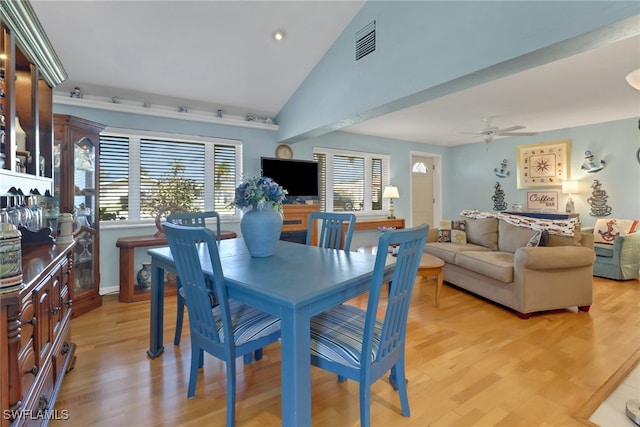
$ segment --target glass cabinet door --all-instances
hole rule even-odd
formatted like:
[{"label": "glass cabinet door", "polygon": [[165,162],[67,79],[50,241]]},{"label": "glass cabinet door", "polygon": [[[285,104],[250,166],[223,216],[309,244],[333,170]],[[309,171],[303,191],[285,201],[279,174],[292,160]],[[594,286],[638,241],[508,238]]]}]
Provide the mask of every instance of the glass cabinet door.
[{"label": "glass cabinet door", "polygon": [[103,125],[78,117],[68,115],[54,114],[53,171],[55,192],[52,201],[52,216],[57,209],[61,213],[72,213],[75,219],[74,236],[76,243],[74,251],[73,285],[70,290],[73,303],[72,316],[78,316],[101,305],[99,249],[100,244],[99,225],[99,200],[98,187],[99,165],[99,148],[100,132],[104,129]]},{"label": "glass cabinet door", "polygon": [[72,151],[74,176],[73,189],[73,207],[76,219],[75,230],[75,236],[77,243],[75,250],[75,266],[74,289],[75,297],[81,296],[83,292],[94,291],[97,285],[95,281],[95,265],[96,259],[94,255],[96,238],[96,191],[95,146],[89,138],[83,137],[73,143]]}]

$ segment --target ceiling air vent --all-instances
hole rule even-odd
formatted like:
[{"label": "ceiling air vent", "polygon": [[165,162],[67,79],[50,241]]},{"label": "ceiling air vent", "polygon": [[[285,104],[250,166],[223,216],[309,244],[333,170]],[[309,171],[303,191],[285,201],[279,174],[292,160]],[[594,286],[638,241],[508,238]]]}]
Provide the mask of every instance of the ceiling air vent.
[{"label": "ceiling air vent", "polygon": [[376,20],[374,20],[367,25],[356,33],[356,42],[355,57],[356,61],[357,61],[371,53],[375,51],[376,47]]}]

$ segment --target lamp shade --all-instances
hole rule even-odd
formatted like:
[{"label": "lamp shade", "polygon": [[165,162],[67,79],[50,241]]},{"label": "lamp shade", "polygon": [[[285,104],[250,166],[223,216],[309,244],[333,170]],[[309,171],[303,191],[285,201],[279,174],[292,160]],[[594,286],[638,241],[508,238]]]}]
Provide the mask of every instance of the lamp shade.
[{"label": "lamp shade", "polygon": [[580,190],[579,181],[563,181],[562,184],[562,190],[563,194],[575,194],[579,193]]},{"label": "lamp shade", "polygon": [[399,198],[399,194],[398,190],[396,186],[388,186],[384,188],[384,189],[382,197],[385,198]]},{"label": "lamp shade", "polygon": [[640,90],[640,69],[631,72],[626,76],[626,80],[630,86],[631,85],[634,89]]}]

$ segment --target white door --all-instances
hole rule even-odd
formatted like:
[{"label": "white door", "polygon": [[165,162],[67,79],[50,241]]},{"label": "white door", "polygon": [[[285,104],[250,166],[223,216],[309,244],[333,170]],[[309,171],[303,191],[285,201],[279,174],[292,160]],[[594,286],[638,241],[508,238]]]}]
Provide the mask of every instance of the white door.
[{"label": "white door", "polygon": [[422,224],[429,224],[432,229],[435,226],[434,222],[435,218],[434,209],[434,162],[433,158],[421,155],[412,154],[411,159],[411,179],[412,197],[411,201],[412,209],[412,226],[416,226]]}]

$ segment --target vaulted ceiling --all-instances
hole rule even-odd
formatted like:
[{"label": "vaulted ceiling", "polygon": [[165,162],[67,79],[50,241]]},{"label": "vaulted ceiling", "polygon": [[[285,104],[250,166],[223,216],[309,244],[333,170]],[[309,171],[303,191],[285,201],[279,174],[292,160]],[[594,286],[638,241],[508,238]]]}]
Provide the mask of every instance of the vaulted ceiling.
[{"label": "vaulted ceiling", "polygon": [[[222,109],[227,113],[243,116],[252,113],[262,117],[275,117],[290,97],[363,5],[362,1],[83,1],[36,0],[31,2],[70,78],[55,90],[57,94],[68,94],[77,86],[88,95],[136,100],[141,102],[210,111]],[[640,91],[633,90],[624,80],[625,74],[640,67],[640,35],[632,37],[424,103],[390,113],[344,128],[348,132],[448,146],[482,141],[482,137],[460,133],[482,129],[482,116],[494,116],[492,124],[499,127],[522,125],[528,130],[539,132],[640,116]],[[277,30],[285,31],[285,39],[278,43],[271,36]]]}]

